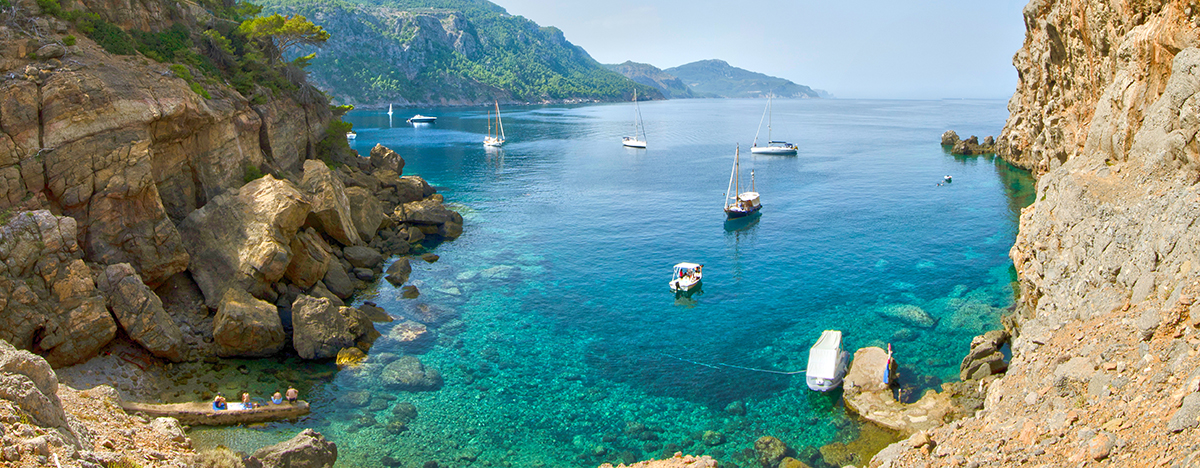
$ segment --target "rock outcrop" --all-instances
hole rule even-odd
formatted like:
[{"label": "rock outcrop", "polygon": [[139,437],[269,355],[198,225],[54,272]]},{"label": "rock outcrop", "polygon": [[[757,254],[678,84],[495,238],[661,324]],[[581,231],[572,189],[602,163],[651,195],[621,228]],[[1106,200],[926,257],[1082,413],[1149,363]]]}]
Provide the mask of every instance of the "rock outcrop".
[{"label": "rock outcrop", "polygon": [[86,360],[115,337],[116,324],[106,307],[106,300],[95,287],[91,272],[82,259],[83,253],[77,242],[76,222],[73,218],[56,216],[47,211],[17,213],[7,224],[0,226],[0,312],[0,338],[22,349],[34,350],[55,366],[69,365]]},{"label": "rock outcrop", "polygon": [[672,458],[661,460],[650,460],[633,463],[629,465],[623,464],[619,464],[615,467],[611,464],[603,464],[598,468],[717,468],[719,463],[708,455],[697,457],[676,452]]},{"label": "rock outcrop", "polygon": [[131,265],[124,263],[109,266],[98,275],[96,281],[98,288],[106,297],[108,306],[112,313],[128,336],[156,356],[174,361],[183,361],[185,351],[182,333],[179,327],[163,308],[162,301],[142,280]]},{"label": "rock outcrop", "polygon": [[843,395],[847,410],[854,412],[871,422],[906,435],[941,425],[947,415],[953,413],[952,405],[948,395],[930,390],[915,403],[905,404],[897,401],[893,395],[892,388],[897,376],[897,366],[889,363],[892,358],[888,352],[878,347],[866,347],[856,351],[850,369],[843,381]]},{"label": "rock outcrop", "polygon": [[288,441],[260,449],[254,452],[253,457],[261,462],[262,468],[328,468],[333,466],[337,458],[337,449],[334,443],[325,439],[323,435],[311,429],[306,429]]},{"label": "rock outcrop", "polygon": [[363,314],[355,308],[334,305],[329,299],[300,295],[292,305],[293,329],[293,344],[299,356],[305,359],[323,359],[336,357],[340,349],[357,346],[365,340],[372,340],[378,335],[371,321]]},{"label": "rock outcrop", "polygon": [[926,432],[930,444],[898,443],[877,455],[871,466],[912,466],[931,463],[980,466],[1045,465],[1059,466],[1102,461],[1116,465],[1188,466],[1200,463],[1194,420],[1200,392],[1200,292],[1200,229],[1194,221],[1200,214],[1196,183],[1200,178],[1200,104],[1200,10],[1193,4],[1175,1],[1121,3],[1096,0],[1037,1],[1025,7],[1026,42],[1014,59],[1020,85],[1009,104],[1011,114],[998,144],[999,154],[1016,165],[1031,169],[1038,178],[1037,201],[1022,212],[1017,240],[1011,252],[1021,286],[1020,302],[1010,323],[1012,356],[1005,373],[980,380],[987,393],[981,410],[972,417]]},{"label": "rock outcrop", "polygon": [[225,357],[241,356],[250,357],[259,357],[272,355],[282,350],[286,343],[287,337],[275,305],[256,298],[238,288],[229,288],[226,292],[213,322],[213,337],[217,355]]}]

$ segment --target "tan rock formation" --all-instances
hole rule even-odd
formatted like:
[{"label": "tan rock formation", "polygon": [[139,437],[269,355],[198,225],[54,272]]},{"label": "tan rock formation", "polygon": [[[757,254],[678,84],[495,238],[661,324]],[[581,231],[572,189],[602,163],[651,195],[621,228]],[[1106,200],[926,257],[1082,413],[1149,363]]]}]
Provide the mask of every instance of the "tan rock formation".
[{"label": "tan rock formation", "polygon": [[182,332],[175,322],[164,310],[160,299],[140,278],[131,265],[123,263],[109,266],[96,276],[97,288],[106,296],[108,306],[127,335],[156,356],[175,361],[183,360],[185,353]]},{"label": "tan rock formation", "polygon": [[937,461],[950,465],[1011,466],[1020,464],[1058,466],[1106,460],[1114,465],[1192,466],[1200,462],[1200,452],[1193,444],[1200,436],[1197,425],[1182,424],[1200,413],[1200,309],[1195,299],[1200,293],[1200,228],[1194,222],[1200,215],[1196,181],[1200,179],[1200,117],[1200,12],[1195,4],[1180,1],[1118,2],[1076,0],[1031,2],[1025,9],[1027,42],[1014,60],[1021,78],[1001,144],[1009,146],[1001,154],[1039,174],[1037,201],[1022,212],[1018,237],[1011,252],[1021,284],[1021,296],[1014,327],[1011,362],[1003,377],[984,379],[987,391],[983,409],[974,416],[928,432],[933,448],[896,444],[877,455],[871,466],[911,466]]},{"label": "tan rock formation", "polygon": [[206,302],[210,308],[218,307],[227,289],[235,287],[247,291],[258,297],[267,297],[271,284],[283,277],[292,258],[291,241],[309,213],[310,205],[306,197],[290,183],[268,175],[217,197],[204,207],[193,212],[180,224],[180,229],[191,257],[190,269],[194,279],[204,293]]},{"label": "tan rock formation", "polygon": [[867,347],[856,351],[851,367],[843,382],[843,395],[847,409],[882,427],[905,434],[909,434],[939,426],[944,423],[944,418],[953,411],[949,396],[930,390],[915,403],[905,404],[898,401],[893,397],[891,385],[896,379],[895,365],[889,367],[888,362],[891,358],[887,352],[877,347]]},{"label": "tan rock formation", "polygon": [[351,215],[349,202],[342,182],[322,161],[311,160],[304,162],[304,173],[301,187],[311,196],[312,208],[308,223],[324,232],[345,246],[358,245],[361,241]]},{"label": "tan rock formation", "polygon": [[305,359],[323,359],[336,357],[341,349],[355,346],[365,339],[373,339],[378,336],[371,321],[358,310],[350,307],[341,307],[334,305],[329,299],[300,295],[292,305],[293,327],[293,344],[298,354]]},{"label": "tan rock formation", "polygon": [[687,455],[677,452],[672,458],[661,460],[650,460],[637,462],[629,465],[621,464],[615,466],[607,463],[602,465],[598,468],[717,468],[718,464],[716,460],[707,455],[698,457]]},{"label": "tan rock formation", "polygon": [[218,355],[223,357],[240,356],[252,357],[273,355],[282,350],[286,343],[287,336],[280,320],[276,306],[265,301],[260,300],[237,288],[228,288],[213,323],[213,336]]},{"label": "tan rock formation", "polygon": [[36,350],[55,366],[70,365],[91,357],[115,336],[116,325],[105,307],[105,299],[95,287],[90,271],[81,259],[82,253],[76,242],[76,222],[71,218],[54,216],[46,211],[17,213],[6,225],[0,226],[0,311],[0,338],[22,349]]}]

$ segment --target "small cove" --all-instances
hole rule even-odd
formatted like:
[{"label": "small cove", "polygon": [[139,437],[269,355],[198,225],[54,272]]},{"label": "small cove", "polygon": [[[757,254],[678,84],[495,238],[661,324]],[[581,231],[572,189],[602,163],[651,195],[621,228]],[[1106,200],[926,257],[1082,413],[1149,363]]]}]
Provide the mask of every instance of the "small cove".
[{"label": "small cove", "polygon": [[[800,452],[857,436],[861,424],[846,416],[837,394],[809,392],[801,376],[776,375],[704,363],[790,371],[805,368],[808,348],[824,328],[844,330],[847,349],[893,343],[912,394],[955,378],[971,337],[999,326],[999,317],[1013,302],[1012,267],[1007,255],[1016,233],[1019,210],[1033,200],[1033,180],[995,157],[953,157],[937,143],[942,130],[953,129],[964,135],[998,135],[1007,114],[1004,101],[904,101],[782,100],[774,102],[774,135],[800,144],[797,157],[751,156],[747,151],[764,104],[761,100],[684,100],[641,103],[650,149],[623,149],[619,138],[632,130],[633,104],[504,108],[508,142],[500,151],[484,151],[487,117],[485,109],[419,109],[402,111],[390,121],[383,111],[355,111],[348,115],[359,136],[351,145],[364,155],[379,142],[406,158],[405,173],[426,177],[465,218],[464,236],[431,249],[442,258],[434,264],[414,260],[411,280],[422,292],[417,300],[399,299],[398,289],[383,281],[362,295],[397,316],[420,303],[458,315],[436,329],[436,342],[418,356],[445,377],[443,389],[407,393],[381,388],[374,367],[340,371],[331,363],[306,363],[293,358],[221,362],[213,384],[210,363],[181,366],[194,386],[268,395],[282,385],[296,384],[315,411],[306,421],[255,428],[197,429],[191,433],[201,446],[220,444],[247,451],[291,437],[301,427],[314,427],[339,445],[339,466],[418,466],[434,460],[441,466],[592,466],[683,453],[714,455],[725,466],[750,466],[744,452],[761,435],[774,435]],[[742,144],[744,175],[753,169],[764,207],[762,217],[727,229],[720,207],[736,142]],[[682,260],[705,264],[704,293],[679,300],[666,290],[671,265]],[[926,329],[895,317],[918,307],[938,322]],[[412,127],[399,114],[438,114],[438,124]],[[399,428],[393,423],[400,404],[412,403],[418,414]],[[371,350],[372,358],[404,352],[381,343]],[[954,176],[953,184],[936,185],[946,173]],[[376,325],[385,336],[393,324]]]}]

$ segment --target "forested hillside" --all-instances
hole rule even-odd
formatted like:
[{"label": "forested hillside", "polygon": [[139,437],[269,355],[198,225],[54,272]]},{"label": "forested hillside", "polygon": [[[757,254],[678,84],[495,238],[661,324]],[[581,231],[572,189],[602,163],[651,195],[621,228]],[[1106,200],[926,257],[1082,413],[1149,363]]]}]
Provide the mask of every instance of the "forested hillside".
[{"label": "forested hillside", "polygon": [[797,84],[785,79],[754,72],[732,66],[723,60],[703,60],[667,69],[663,71],[682,80],[696,93],[704,97],[723,97],[727,98],[764,97],[771,93],[777,97],[802,98],[820,98],[819,92],[807,86]]},{"label": "forested hillside", "polygon": [[524,17],[509,15],[503,8],[484,0],[263,0],[268,12],[303,15],[333,34],[322,48],[298,48],[296,56],[317,52],[308,69],[312,80],[341,102],[363,105],[467,105],[499,100],[503,102],[559,102],[627,100],[637,87],[641,96],[661,99],[663,95],[651,87],[637,84],[597,63],[582,49],[568,42],[558,28],[542,27]]}]

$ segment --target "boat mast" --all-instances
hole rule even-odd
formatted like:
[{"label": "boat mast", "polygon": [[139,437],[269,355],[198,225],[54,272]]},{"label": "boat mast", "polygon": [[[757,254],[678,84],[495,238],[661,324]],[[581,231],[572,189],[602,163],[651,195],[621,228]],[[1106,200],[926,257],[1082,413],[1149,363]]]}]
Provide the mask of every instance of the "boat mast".
[{"label": "boat mast", "polygon": [[768,96],[768,107],[767,105],[768,111],[768,147],[772,141],[771,132],[772,127],[771,125],[773,116],[773,112],[770,112],[771,108],[771,102],[772,96],[770,93]]},{"label": "boat mast", "polygon": [[737,176],[738,166],[738,155],[740,148],[735,148],[735,163],[732,169],[729,184],[727,188],[726,197],[723,207],[727,209],[730,205],[729,200],[731,198],[730,193],[734,188],[735,180]]},{"label": "boat mast", "polygon": [[492,120],[490,110],[488,112],[488,138],[492,138]]},{"label": "boat mast", "polygon": [[498,106],[498,101],[494,101],[495,103],[497,123],[499,130],[499,136],[500,140],[505,140],[505,137],[501,118],[500,113]]},{"label": "boat mast", "polygon": [[751,173],[752,175],[752,186],[751,191],[753,192],[757,192],[755,185],[754,169],[753,171],[753,168]]}]

